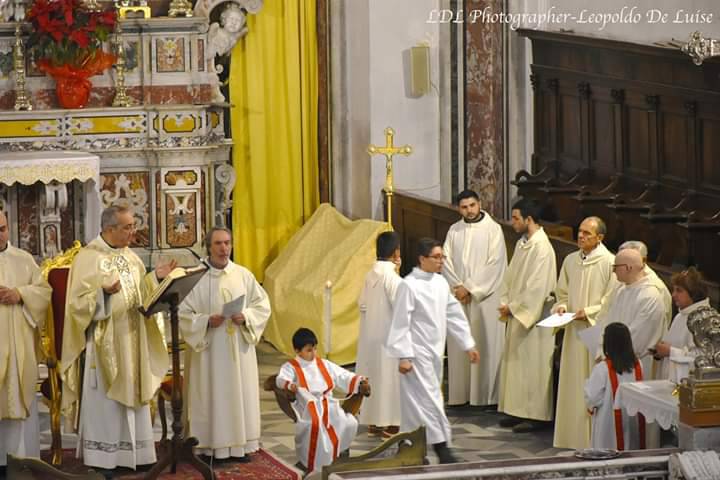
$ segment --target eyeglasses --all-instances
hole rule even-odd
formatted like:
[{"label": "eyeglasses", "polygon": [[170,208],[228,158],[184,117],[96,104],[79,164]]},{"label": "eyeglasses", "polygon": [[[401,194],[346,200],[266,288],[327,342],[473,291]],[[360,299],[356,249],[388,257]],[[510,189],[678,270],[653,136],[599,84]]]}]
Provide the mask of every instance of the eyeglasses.
[{"label": "eyeglasses", "polygon": [[137,230],[137,228],[135,224],[128,224],[124,225],[117,225],[116,228],[127,231],[133,231]]},{"label": "eyeglasses", "polygon": [[619,267],[625,267],[629,270],[630,268],[628,264],[613,264],[612,267],[613,270],[617,269]]},{"label": "eyeglasses", "polygon": [[445,255],[439,254],[437,255],[433,255],[425,257],[427,258],[431,258],[437,260],[445,260],[447,257]]}]

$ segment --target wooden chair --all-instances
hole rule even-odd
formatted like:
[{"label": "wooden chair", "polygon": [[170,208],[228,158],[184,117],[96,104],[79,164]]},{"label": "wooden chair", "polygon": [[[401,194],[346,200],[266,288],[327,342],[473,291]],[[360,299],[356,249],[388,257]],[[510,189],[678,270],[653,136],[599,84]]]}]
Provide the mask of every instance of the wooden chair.
[{"label": "wooden chair", "polygon": [[70,267],[75,256],[81,248],[81,242],[75,241],[70,249],[55,257],[44,261],[41,266],[41,272],[52,288],[51,302],[45,324],[41,330],[41,354],[48,368],[48,378],[42,382],[40,389],[48,404],[50,412],[50,423],[52,438],[51,450],[52,456],[51,461],[53,465],[60,465],[62,461],[61,428],[61,383],[58,369],[62,351],[62,343],[65,313],[65,305]]}]

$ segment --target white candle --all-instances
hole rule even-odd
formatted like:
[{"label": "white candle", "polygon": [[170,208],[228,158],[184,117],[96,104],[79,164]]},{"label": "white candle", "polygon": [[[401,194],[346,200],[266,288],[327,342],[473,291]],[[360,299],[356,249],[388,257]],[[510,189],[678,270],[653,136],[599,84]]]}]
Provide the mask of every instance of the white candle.
[{"label": "white candle", "polygon": [[332,297],[332,283],[329,279],[325,284],[324,295],[324,310],[323,315],[324,337],[324,345],[325,355],[328,359],[331,349],[331,338],[332,328],[331,324],[332,320],[332,307],[331,303]]}]

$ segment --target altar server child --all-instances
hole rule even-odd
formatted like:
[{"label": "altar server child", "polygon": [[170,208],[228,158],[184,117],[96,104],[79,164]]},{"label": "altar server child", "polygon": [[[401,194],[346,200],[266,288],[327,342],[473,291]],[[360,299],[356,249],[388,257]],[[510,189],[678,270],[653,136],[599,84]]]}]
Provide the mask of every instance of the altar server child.
[{"label": "altar server child", "polygon": [[348,449],[357,432],[358,422],[356,418],[342,409],[339,402],[332,395],[333,389],[338,388],[351,395],[360,391],[364,392],[369,391],[369,385],[364,377],[355,374],[327,360],[322,359],[316,354],[317,338],[311,329],[301,328],[293,334],[292,343],[297,356],[282,365],[276,381],[278,387],[295,393],[296,397],[293,407],[297,415],[297,422],[295,428],[295,442],[298,459],[306,468],[309,473],[331,464],[340,453]]},{"label": "altar server child", "polygon": [[592,417],[591,447],[622,450],[645,448],[645,423],[644,416],[630,417],[624,409],[615,408],[614,401],[620,384],[639,381],[643,379],[642,367],[634,352],[630,332],[627,326],[621,323],[616,322],[608,324],[604,331],[603,348],[605,359],[595,365],[584,387],[585,402]]}]

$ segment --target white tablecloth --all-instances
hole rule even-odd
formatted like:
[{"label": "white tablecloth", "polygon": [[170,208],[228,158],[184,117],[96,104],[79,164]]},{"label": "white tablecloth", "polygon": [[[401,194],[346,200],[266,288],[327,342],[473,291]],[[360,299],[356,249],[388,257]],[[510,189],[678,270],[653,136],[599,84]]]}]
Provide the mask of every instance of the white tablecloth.
[{"label": "white tablecloth", "polygon": [[638,412],[644,415],[647,422],[655,422],[664,429],[668,429],[672,426],[678,426],[679,418],[678,396],[673,396],[672,392],[675,388],[675,384],[667,380],[654,380],[649,381],[624,383],[619,385],[615,400],[615,408],[624,408],[629,415],[637,415]]},{"label": "white tablecloth", "polygon": [[101,203],[99,198],[100,158],[96,155],[80,151],[39,151],[35,152],[6,152],[0,153],[0,183],[10,186],[16,183],[31,185],[38,181],[48,185],[54,181],[65,184],[75,180],[85,183],[85,207],[83,221],[85,225],[85,241],[88,242],[98,235],[100,228]]}]

